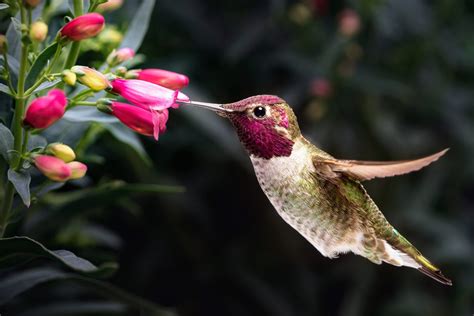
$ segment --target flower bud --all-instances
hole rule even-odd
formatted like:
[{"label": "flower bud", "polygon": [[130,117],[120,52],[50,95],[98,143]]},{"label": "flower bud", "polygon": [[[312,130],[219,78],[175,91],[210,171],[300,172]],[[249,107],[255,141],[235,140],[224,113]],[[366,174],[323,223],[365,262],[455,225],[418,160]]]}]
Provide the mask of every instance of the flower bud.
[{"label": "flower bud", "polygon": [[112,110],[112,114],[116,117],[125,125],[131,129],[143,135],[150,136],[154,136],[157,140],[159,135],[166,130],[166,123],[168,119],[168,110],[157,111],[154,113],[145,109],[128,104],[117,102],[113,102],[110,108]]},{"label": "flower bud", "polygon": [[71,170],[71,175],[69,178],[70,180],[79,179],[85,176],[86,173],[88,168],[87,167],[86,165],[80,162],[76,161],[73,161],[66,164]]},{"label": "flower bud", "polygon": [[7,39],[5,35],[1,34],[0,35],[0,54],[6,53],[7,51]]},{"label": "flower bud", "polygon": [[64,144],[60,143],[53,143],[49,145],[48,145],[46,149],[46,152],[62,160],[67,163],[73,161],[76,157],[76,156],[72,148]]},{"label": "flower bud", "polygon": [[347,9],[343,10],[339,17],[339,32],[343,35],[347,37],[351,37],[358,33],[360,29],[360,18],[357,12],[351,9]]},{"label": "flower bud", "polygon": [[70,177],[72,173],[71,168],[62,160],[58,158],[51,156],[43,155],[39,155],[34,158],[34,162],[35,166],[39,169],[41,173],[51,180],[61,182],[67,181]]},{"label": "flower bud", "polygon": [[148,82],[140,80],[134,80],[116,79],[111,82],[113,92],[119,94],[124,98],[136,105],[141,107],[147,110],[151,109],[156,110],[162,110],[171,107],[176,107],[176,101],[189,101],[189,97],[180,92],[171,90],[161,86]]},{"label": "flower bud", "polygon": [[30,39],[34,42],[43,42],[46,38],[48,32],[48,28],[47,24],[42,21],[36,21],[31,25],[29,35]]},{"label": "flower bud", "polygon": [[38,6],[40,4],[41,0],[25,0],[24,2],[26,6],[31,7],[29,8],[34,8]]},{"label": "flower bud", "polygon": [[64,114],[67,101],[66,97],[63,91],[58,89],[52,89],[46,96],[40,97],[34,100],[29,106],[26,113],[23,123],[26,126],[34,128],[46,128],[48,127],[61,118]]},{"label": "flower bud", "polygon": [[115,66],[128,60],[134,57],[135,53],[133,49],[129,48],[120,48],[122,49],[112,51],[107,58],[107,63],[111,66]]},{"label": "flower bud", "polygon": [[64,70],[62,73],[62,80],[67,84],[71,86],[73,86],[77,83],[76,82],[77,77],[75,73],[70,70]]},{"label": "flower bud", "polygon": [[99,5],[98,8],[99,11],[111,11],[116,10],[122,6],[123,2],[123,0],[108,0],[108,1]]},{"label": "flower bud", "polygon": [[106,27],[103,32],[102,31],[98,37],[98,38],[101,43],[108,44],[115,46],[119,45],[122,42],[123,38],[123,34],[115,28],[113,27]]},{"label": "flower bud", "polygon": [[178,73],[160,69],[145,69],[141,70],[132,70],[129,76],[134,78],[152,83],[174,90],[179,90],[188,85],[190,79],[186,76]]},{"label": "flower bud", "polygon": [[85,85],[94,91],[100,91],[110,87],[110,84],[106,77],[100,72],[91,68],[84,66],[72,66],[71,71],[77,75],[78,81]]},{"label": "flower bud", "polygon": [[89,13],[75,18],[69,22],[60,30],[60,34],[65,37],[73,41],[78,41],[96,36],[98,34],[101,32],[105,25],[105,21],[103,16],[97,13]]},{"label": "flower bud", "polygon": [[311,84],[310,90],[312,95],[317,96],[323,98],[330,96],[332,93],[332,87],[331,82],[327,81],[329,80],[322,78],[318,78],[320,79],[315,79]]}]

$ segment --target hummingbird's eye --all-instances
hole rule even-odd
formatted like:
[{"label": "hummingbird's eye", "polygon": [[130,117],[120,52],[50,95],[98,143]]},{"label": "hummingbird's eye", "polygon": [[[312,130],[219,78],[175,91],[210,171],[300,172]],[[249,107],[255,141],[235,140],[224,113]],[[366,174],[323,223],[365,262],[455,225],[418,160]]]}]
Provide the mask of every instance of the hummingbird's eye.
[{"label": "hummingbird's eye", "polygon": [[255,117],[259,118],[263,118],[266,114],[266,110],[265,108],[261,106],[258,106],[254,108],[253,113],[255,116]]}]

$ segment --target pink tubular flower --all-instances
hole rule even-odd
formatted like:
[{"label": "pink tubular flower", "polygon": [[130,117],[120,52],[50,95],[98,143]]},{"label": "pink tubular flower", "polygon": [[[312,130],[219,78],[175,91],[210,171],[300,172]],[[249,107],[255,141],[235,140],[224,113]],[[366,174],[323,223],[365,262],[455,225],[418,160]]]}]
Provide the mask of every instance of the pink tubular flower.
[{"label": "pink tubular flower", "polygon": [[62,182],[67,181],[70,177],[72,173],[71,168],[62,160],[58,158],[51,156],[43,155],[39,155],[34,158],[34,163],[37,168],[48,178],[54,181]]},{"label": "pink tubular flower", "polygon": [[105,21],[103,16],[97,13],[89,13],[75,18],[66,24],[60,31],[61,35],[73,41],[78,41],[89,38],[95,36],[101,32],[105,25]]},{"label": "pink tubular flower", "polygon": [[177,90],[181,89],[189,84],[189,78],[185,75],[165,70],[159,69],[143,69],[136,72],[137,77],[135,78],[137,79],[157,84],[162,86],[173,90]]},{"label": "pink tubular flower", "polygon": [[125,125],[131,129],[145,136],[153,136],[157,141],[159,136],[166,130],[166,124],[168,117],[168,110],[166,109],[159,111],[152,112],[129,104],[117,102],[113,102],[111,106],[111,113],[121,121]]},{"label": "pink tubular flower", "polygon": [[111,82],[112,86],[112,91],[120,95],[124,98],[136,105],[146,110],[151,110],[160,111],[172,107],[177,107],[176,101],[189,101],[189,98],[184,94],[180,92],[171,90],[167,88],[148,82],[140,80],[132,80],[116,79]]},{"label": "pink tubular flower", "polygon": [[111,53],[109,55],[106,60],[109,65],[114,66],[124,62],[134,57],[135,53],[133,49],[129,48],[122,48],[115,51],[115,50]]},{"label": "pink tubular flower", "polygon": [[46,96],[40,97],[34,100],[29,106],[26,113],[23,123],[26,126],[37,128],[46,128],[48,127],[61,118],[64,114],[67,101],[66,97],[63,91],[58,89],[52,89]]}]

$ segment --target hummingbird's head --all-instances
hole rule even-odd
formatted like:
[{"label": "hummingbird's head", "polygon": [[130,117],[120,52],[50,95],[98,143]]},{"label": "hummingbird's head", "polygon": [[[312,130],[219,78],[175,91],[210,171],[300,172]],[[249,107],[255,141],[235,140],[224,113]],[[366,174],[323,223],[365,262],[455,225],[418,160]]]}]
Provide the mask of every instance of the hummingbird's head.
[{"label": "hummingbird's head", "polygon": [[275,157],[290,156],[294,143],[301,134],[299,128],[296,117],[288,104],[282,99],[276,96],[270,95],[257,95],[232,103],[219,105],[197,102],[190,102],[192,103],[215,111],[221,116],[228,118],[235,128],[240,140],[250,154],[257,157],[268,159]]}]

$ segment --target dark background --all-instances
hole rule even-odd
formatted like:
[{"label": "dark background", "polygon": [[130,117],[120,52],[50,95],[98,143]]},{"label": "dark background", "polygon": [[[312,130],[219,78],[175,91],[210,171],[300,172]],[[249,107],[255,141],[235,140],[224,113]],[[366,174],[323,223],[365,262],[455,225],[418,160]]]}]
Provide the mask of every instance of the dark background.
[{"label": "dark background", "polygon": [[[405,176],[371,181],[365,187],[392,224],[453,280],[453,287],[444,286],[411,269],[375,264],[349,253],[333,260],[324,257],[279,217],[259,187],[247,156],[228,122],[210,112],[184,106],[171,112],[167,133],[156,142],[149,138],[142,139],[151,160],[150,164],[105,133],[88,151],[89,155],[101,155],[105,160],[90,164],[90,181],[97,183],[112,179],[130,182],[169,184],[183,186],[186,192],[133,197],[119,196],[102,203],[85,202],[81,212],[68,213],[68,207],[59,208],[48,230],[31,230],[27,224],[20,231],[38,238],[53,248],[65,247],[96,263],[115,258],[121,266],[111,283],[161,305],[176,309],[180,315],[435,315],[471,315],[474,311],[474,188],[473,183],[474,123],[474,3],[470,1],[435,0],[291,1],[261,1],[161,0],[156,3],[150,27],[140,52],[147,56],[144,66],[161,68],[182,72],[190,77],[190,86],[183,91],[197,101],[230,102],[258,94],[276,94],[288,101],[297,114],[303,134],[315,144],[338,158],[369,160],[393,160],[417,158],[450,147],[446,156],[428,168]],[[91,294],[69,285],[56,284],[42,295],[39,287],[22,298],[29,304],[41,306],[52,299],[52,293],[63,300],[91,300]],[[360,21],[360,29],[349,32],[340,29],[349,7]],[[109,16],[120,22],[134,13],[138,1],[128,1],[122,9]]]}]

